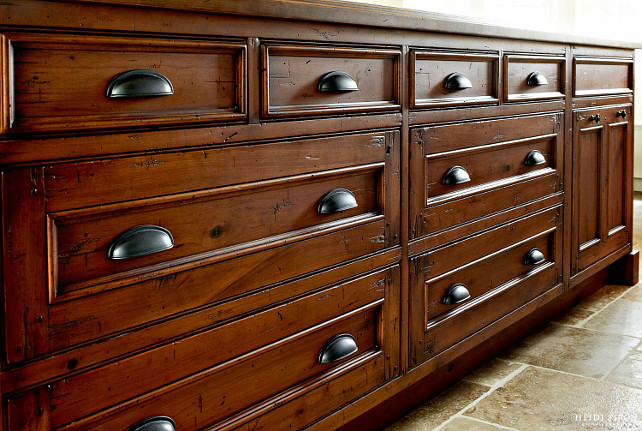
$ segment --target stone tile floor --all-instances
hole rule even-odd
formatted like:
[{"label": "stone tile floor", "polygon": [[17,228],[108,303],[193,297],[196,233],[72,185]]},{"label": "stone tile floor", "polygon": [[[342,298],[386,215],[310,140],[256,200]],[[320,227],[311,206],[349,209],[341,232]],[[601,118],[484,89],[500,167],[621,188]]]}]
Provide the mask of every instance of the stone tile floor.
[{"label": "stone tile floor", "polygon": [[[602,430],[625,431],[642,430],[642,283],[635,286],[606,286],[545,326],[539,331],[526,338],[453,386],[387,428],[386,431],[489,431],[502,430],[525,431],[567,431]],[[636,194],[634,202],[634,250],[642,247],[642,195]]]}]

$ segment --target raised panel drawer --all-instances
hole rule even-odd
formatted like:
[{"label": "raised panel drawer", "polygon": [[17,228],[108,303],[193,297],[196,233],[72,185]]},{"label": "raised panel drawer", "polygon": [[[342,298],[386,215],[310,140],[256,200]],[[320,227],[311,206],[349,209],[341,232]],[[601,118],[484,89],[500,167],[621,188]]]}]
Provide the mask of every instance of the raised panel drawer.
[{"label": "raised panel drawer", "polygon": [[411,226],[413,239],[465,224],[498,212],[561,192],[562,141],[561,114],[548,114],[528,117],[464,123],[415,129],[411,132],[411,143],[420,147],[420,151],[411,153],[411,214],[414,220]]},{"label": "raised panel drawer", "polygon": [[633,59],[622,59],[598,57],[575,57],[573,65],[573,82],[574,96],[578,97],[585,96],[597,96],[611,94],[632,94],[633,90]]},{"label": "raised panel drawer", "polygon": [[90,129],[168,125],[179,125],[242,120],[246,118],[246,45],[241,42],[223,42],[203,40],[181,40],[53,35],[6,34],[6,39],[4,64],[8,65],[10,73],[11,110],[7,109],[6,129],[1,132],[62,132]]},{"label": "raised panel drawer", "polygon": [[262,48],[263,62],[262,102],[263,116],[267,118],[307,115],[322,115],[400,110],[400,52],[396,50],[376,48],[359,48],[264,44]]},{"label": "raised panel drawer", "polygon": [[[116,334],[232,300],[226,314],[270,304],[269,295],[257,302],[250,294],[317,271],[390,249],[399,245],[398,172],[398,132],[349,136],[155,155],[151,158],[127,157],[4,172],[4,196],[24,196],[19,205],[5,206],[6,245],[13,251],[5,255],[5,285],[12,287],[6,301],[5,321],[16,322],[16,314],[31,313],[38,325],[6,325],[9,362]],[[24,281],[35,267],[48,268],[49,278]],[[185,167],[193,163],[199,175],[184,176]],[[281,166],[278,156],[290,150],[288,165]],[[181,330],[197,329],[204,322],[198,319]],[[47,255],[30,251],[45,244]],[[124,260],[120,254],[110,254],[114,249],[125,250]],[[235,159],[243,169],[235,174]],[[393,255],[380,257],[383,265]],[[350,205],[341,207],[344,197]],[[25,241],[14,241],[15,234]],[[156,242],[166,245],[157,250]]]},{"label": "raised panel drawer", "polygon": [[562,98],[565,94],[565,57],[531,56],[507,53],[504,57],[504,74],[505,78],[504,93],[504,101],[509,102]]},{"label": "raised panel drawer", "polygon": [[412,306],[415,310],[412,326],[416,364],[443,351],[522,305],[561,282],[561,206],[556,206],[496,227],[473,236],[457,241],[457,248],[449,244],[420,256],[414,260],[415,275],[411,277],[412,295]]},{"label": "raised panel drawer", "polygon": [[411,51],[410,83],[411,95],[411,108],[417,109],[434,107],[479,104],[498,104],[498,71],[499,57],[497,53],[482,53],[478,54],[464,53],[452,53],[421,51]]},{"label": "raised panel drawer", "polygon": [[[276,399],[283,403],[312,390],[331,379],[360,368],[367,368],[374,373],[352,380],[358,391],[351,394],[353,398],[380,384],[393,373],[397,355],[387,356],[394,352],[395,327],[396,306],[385,301],[398,290],[399,267],[391,267],[353,279],[185,338],[106,365],[52,382],[45,387],[11,398],[8,403],[9,422],[34,397],[38,398],[52,429],[95,429],[105,427],[124,430],[140,420],[157,415],[170,417],[180,430],[199,429],[225,420],[238,423],[256,412],[272,408]],[[97,395],[89,399],[86,395],[88,391]]]}]

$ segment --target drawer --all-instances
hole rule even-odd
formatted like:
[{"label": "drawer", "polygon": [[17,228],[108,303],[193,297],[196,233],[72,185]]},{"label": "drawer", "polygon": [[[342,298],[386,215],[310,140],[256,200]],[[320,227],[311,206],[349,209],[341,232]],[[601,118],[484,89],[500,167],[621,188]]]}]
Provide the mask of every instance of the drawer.
[{"label": "drawer", "polygon": [[573,65],[573,94],[575,97],[588,96],[597,96],[611,94],[632,94],[633,84],[633,59],[621,59],[597,57],[575,57]]},{"label": "drawer", "polygon": [[424,254],[414,260],[414,274],[411,279],[412,308],[418,312],[413,314],[412,328],[414,347],[419,362],[441,352],[517,308],[561,282],[561,244],[562,239],[561,218],[562,206],[556,206],[518,219],[457,242],[457,247],[447,245]]},{"label": "drawer", "polygon": [[400,111],[400,51],[373,47],[365,48],[327,47],[315,46],[263,44],[262,48],[263,68],[262,93],[263,98],[262,105],[263,117],[268,118],[308,115],[332,115],[346,113],[389,111]]},{"label": "drawer", "polygon": [[[17,323],[17,314],[28,312],[40,325],[7,325],[7,342],[10,362],[27,356],[41,354],[117,333],[232,300],[243,303],[248,295],[299,277],[399,246],[399,192],[397,132],[381,133],[162,154],[146,157],[129,157],[15,170],[3,173],[5,199],[21,197],[20,205],[5,206],[6,245],[13,251],[5,255],[5,284],[12,287],[4,319]],[[48,268],[46,280],[34,275],[30,282],[24,281],[35,267]],[[198,175],[183,175],[190,165]],[[31,252],[44,246],[48,253]],[[140,311],[143,297],[145,312]]]},{"label": "drawer", "polygon": [[548,114],[535,116],[456,124],[415,129],[411,131],[411,142],[421,147],[420,151],[411,153],[411,215],[414,219],[412,237],[418,237],[466,223],[479,218],[562,191],[560,171],[563,153],[563,139],[561,123],[562,114]]},{"label": "drawer", "polygon": [[411,108],[415,109],[446,106],[477,104],[498,104],[498,91],[499,57],[497,53],[482,53],[478,54],[462,53],[451,53],[424,51],[410,51],[410,70]]},{"label": "drawer", "polygon": [[1,132],[64,132],[77,130],[166,125],[178,125],[244,120],[246,116],[246,45],[242,42],[223,42],[203,40],[178,40],[81,36],[6,34],[9,55],[4,62],[11,73],[11,86],[12,109],[7,111],[7,129]]},{"label": "drawer", "polygon": [[565,57],[531,56],[512,54],[504,54],[504,101],[509,102],[562,98],[565,94]]},{"label": "drawer", "polygon": [[[310,391],[329,378],[361,368],[369,368],[372,373],[352,380],[364,392],[378,385],[390,376],[396,356],[386,358],[387,348],[396,338],[394,322],[397,317],[395,307],[386,303],[388,297],[398,290],[399,268],[393,267],[355,278],[317,292],[234,321],[110,364],[52,382],[47,386],[10,399],[8,403],[9,422],[33,396],[38,397],[53,429],[94,429],[98,426],[113,429],[124,429],[144,418],[159,415],[171,417],[179,430],[201,429],[227,419],[246,418],[248,409],[253,412],[273,406],[276,399],[282,403]],[[89,399],[85,396],[88,390],[98,395]],[[129,383],[135,377],[136,385]],[[362,392],[352,393],[355,398]]]}]

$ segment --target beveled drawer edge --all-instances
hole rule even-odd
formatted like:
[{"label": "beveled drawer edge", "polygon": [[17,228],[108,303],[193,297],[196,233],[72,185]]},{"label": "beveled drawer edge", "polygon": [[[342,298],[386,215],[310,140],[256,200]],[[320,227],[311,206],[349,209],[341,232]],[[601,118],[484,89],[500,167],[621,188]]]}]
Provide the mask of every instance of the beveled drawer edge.
[{"label": "beveled drawer edge", "polygon": [[509,94],[509,85],[504,81],[503,90],[504,102],[513,102],[528,101],[548,99],[563,99],[567,96],[565,95],[566,71],[566,59],[564,56],[552,55],[528,55],[521,53],[516,53],[504,52],[503,74],[506,80],[509,78],[509,66],[512,59],[535,63],[548,63],[555,62],[560,64],[560,75],[558,84],[560,87],[557,91],[537,93],[530,93],[513,95]]},{"label": "beveled drawer edge", "polygon": [[[600,57],[594,56],[573,56],[573,74],[572,79],[573,97],[597,96],[601,96],[627,94],[633,94],[633,72],[634,62],[633,58]],[[600,90],[596,89],[582,90],[577,90],[576,86],[577,76],[577,64],[595,64],[628,65],[628,88],[608,89],[604,89]]]},{"label": "beveled drawer edge", "polygon": [[[411,110],[419,110],[432,107],[444,107],[462,105],[495,105],[499,104],[499,97],[498,93],[499,83],[499,63],[500,61],[499,52],[482,52],[474,53],[463,51],[441,51],[422,48],[411,48],[409,53],[410,59],[410,63],[408,77],[408,85],[410,93],[409,100]],[[484,61],[493,62],[493,68],[492,96],[462,97],[452,97],[435,99],[431,98],[417,99],[416,94],[416,80],[415,73],[417,60],[430,59],[432,58],[439,60]]]},{"label": "beveled drawer edge", "polygon": [[[325,116],[329,113],[359,113],[366,108],[370,111],[392,111],[401,109],[401,50],[379,47],[362,47],[298,45],[266,40],[261,44],[260,62],[261,66],[261,114],[264,119],[277,119],[298,114]],[[285,106],[271,107],[269,101],[269,63],[270,55],[278,52],[300,54],[318,57],[341,54],[349,58],[392,58],[394,63],[393,78],[393,101],[357,102],[351,104],[342,104],[338,106],[319,105]]]},{"label": "beveled drawer edge", "polygon": [[440,315],[435,319],[425,319],[426,324],[425,326],[427,332],[455,319],[460,315],[470,312],[479,305],[509,290],[547,270],[558,267],[558,264],[554,262],[548,262],[539,265],[528,272],[490,290],[451,310]]}]

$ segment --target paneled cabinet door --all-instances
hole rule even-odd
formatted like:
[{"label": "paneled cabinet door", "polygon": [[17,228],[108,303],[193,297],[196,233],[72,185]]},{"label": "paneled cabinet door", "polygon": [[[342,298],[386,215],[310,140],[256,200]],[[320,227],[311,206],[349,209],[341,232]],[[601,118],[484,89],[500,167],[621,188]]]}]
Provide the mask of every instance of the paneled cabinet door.
[{"label": "paneled cabinet door", "polygon": [[572,196],[572,248],[573,252],[572,271],[574,275],[586,269],[631,242],[632,204],[632,165],[633,161],[632,140],[632,105],[623,105],[575,110],[573,114],[573,173]]}]

